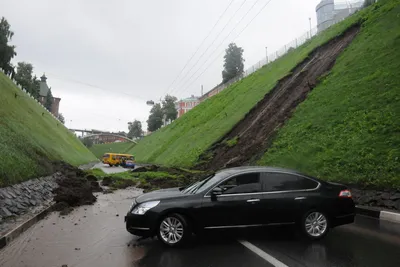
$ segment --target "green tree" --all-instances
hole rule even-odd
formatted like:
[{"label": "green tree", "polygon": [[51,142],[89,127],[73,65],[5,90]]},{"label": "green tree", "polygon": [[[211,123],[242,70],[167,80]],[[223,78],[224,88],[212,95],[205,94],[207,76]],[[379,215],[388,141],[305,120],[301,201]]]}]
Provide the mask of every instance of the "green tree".
[{"label": "green tree", "polygon": [[32,86],[30,90],[31,95],[36,99],[39,99],[40,85],[40,81],[37,77],[36,75],[35,75],[32,80],[32,85],[30,86]]},{"label": "green tree", "polygon": [[65,119],[62,113],[59,113],[58,117],[57,117],[60,122],[64,124],[65,124]]},{"label": "green tree", "polygon": [[82,142],[85,146],[89,148],[93,146],[93,140],[90,138],[85,138],[85,137],[81,139]]},{"label": "green tree", "polygon": [[53,103],[53,96],[50,88],[49,90],[46,97],[45,103],[44,105],[47,110],[51,112],[51,108]]},{"label": "green tree", "polygon": [[33,77],[32,75],[33,71],[33,67],[32,64],[24,62],[18,62],[17,66],[17,70],[15,75],[15,79],[19,85],[21,85],[24,89],[29,90],[32,84]]},{"label": "green tree", "polygon": [[142,136],[143,134],[142,125],[140,121],[136,120],[132,121],[134,122],[128,122],[128,130],[129,130],[128,134],[128,138],[132,138],[136,137],[137,138]]},{"label": "green tree", "polygon": [[231,79],[243,73],[244,65],[243,52],[245,51],[240,47],[239,47],[234,43],[230,43],[228,47],[225,51],[226,53],[224,57],[224,70],[222,71],[222,75],[223,79],[222,83],[225,83]]},{"label": "green tree", "polygon": [[157,102],[151,109],[149,117],[147,121],[148,127],[148,131],[152,131],[151,132],[158,130],[162,126],[163,122],[163,113],[161,105],[158,103]]},{"label": "green tree", "polygon": [[20,85],[26,90],[33,96],[37,99],[39,97],[40,83],[36,76],[33,77],[33,68],[32,64],[24,62],[19,62],[17,65],[17,70],[14,78],[15,78],[16,82]]},{"label": "green tree", "polygon": [[375,3],[377,1],[375,0],[365,0],[363,6],[364,8],[369,6]]},{"label": "green tree", "polygon": [[176,119],[178,114],[177,110],[176,109],[176,104],[177,98],[173,96],[167,95],[166,95],[164,100],[162,102],[162,110],[166,120],[170,120],[172,121]]},{"label": "green tree", "polygon": [[15,48],[16,47],[8,44],[11,40],[14,34],[10,29],[10,25],[4,17],[0,20],[0,68],[1,68],[5,71],[7,75],[11,75],[14,76],[15,72],[13,67],[10,62],[12,58],[16,55]]}]

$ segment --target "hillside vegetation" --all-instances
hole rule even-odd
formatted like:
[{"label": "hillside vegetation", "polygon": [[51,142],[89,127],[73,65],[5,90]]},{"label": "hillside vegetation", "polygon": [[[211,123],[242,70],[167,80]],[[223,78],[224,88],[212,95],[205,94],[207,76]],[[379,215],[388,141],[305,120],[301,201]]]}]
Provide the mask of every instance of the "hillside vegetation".
[{"label": "hillside vegetation", "polygon": [[27,179],[50,173],[53,170],[50,161],[57,160],[62,160],[73,165],[78,165],[90,162],[96,160],[95,156],[67,129],[32,99],[28,97],[16,87],[12,81],[2,73],[0,73],[0,182],[0,186],[3,186],[19,182]]},{"label": "hillside vegetation", "polygon": [[104,154],[105,153],[112,153],[110,152],[119,153],[126,153],[130,150],[135,146],[135,144],[131,142],[120,142],[118,143],[98,144],[93,145],[90,149],[90,150],[97,158],[101,158]]},{"label": "hillside vegetation", "polygon": [[207,161],[208,150],[215,143],[225,141],[228,147],[235,147],[238,143],[237,137],[227,141],[223,138],[272,88],[314,49],[340,34],[356,23],[361,24],[360,32],[353,41],[338,58],[331,72],[319,78],[319,83],[311,92],[304,102],[297,107],[292,117],[288,119],[275,136],[267,140],[270,144],[266,154],[261,149],[261,159],[249,164],[270,165],[294,168],[322,178],[354,184],[378,187],[400,187],[400,61],[400,0],[382,0],[377,3],[360,11],[338,24],[333,26],[297,49],[239,82],[234,84],[219,94],[207,100],[173,123],[145,138],[130,151],[137,156],[138,161],[180,166],[194,166],[199,163],[199,155],[203,161]]},{"label": "hillside vegetation", "polygon": [[262,165],[270,165],[294,168],[330,180],[367,185],[387,187],[400,187],[400,48],[400,1],[381,1],[366,13],[361,32],[347,49],[338,59],[333,69],[309,95],[306,101],[299,105],[293,116],[279,132],[271,147],[258,163]]},{"label": "hillside vegetation", "polygon": [[242,119],[257,102],[277,84],[278,80],[285,76],[315,48],[325,43],[335,36],[341,33],[360,18],[360,16],[354,16],[328,29],[302,46],[247,77],[229,87],[217,95],[205,101],[168,126],[161,129],[149,136],[141,140],[130,152],[136,155],[138,161],[149,163],[157,163],[167,165],[173,165],[189,167],[194,165],[198,159],[210,146],[221,138],[232,129],[232,127]]}]

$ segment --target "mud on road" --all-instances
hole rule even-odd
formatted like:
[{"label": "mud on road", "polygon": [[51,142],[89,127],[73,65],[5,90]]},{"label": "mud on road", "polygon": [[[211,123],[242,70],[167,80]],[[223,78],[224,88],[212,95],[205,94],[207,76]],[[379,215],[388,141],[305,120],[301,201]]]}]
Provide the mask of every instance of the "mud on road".
[{"label": "mud on road", "polygon": [[[342,34],[333,39],[312,51],[306,59],[295,67],[289,75],[280,80],[274,88],[259,102],[250,111],[232,130],[216,143],[200,157],[200,162],[206,162],[197,166],[196,169],[217,169],[228,167],[242,166],[251,161],[255,161],[257,156],[264,153],[274,134],[284,123],[291,115],[299,103],[305,100],[309,92],[316,86],[318,79],[330,70],[335,63],[336,59],[340,54],[352,41],[356,36],[359,31],[360,25],[354,25]],[[236,139],[237,143],[233,146],[230,146],[225,142]],[[212,160],[209,159],[212,153]]]},{"label": "mud on road", "polygon": [[144,254],[144,249],[140,247],[134,250],[129,245],[137,239],[125,230],[124,216],[132,203],[132,199],[142,193],[139,189],[118,190],[111,194],[98,193],[96,204],[77,207],[68,215],[64,216],[55,211],[23,233],[8,246],[0,251],[0,267],[60,267],[64,265],[77,267],[98,266],[132,266],[132,261],[140,259]]}]

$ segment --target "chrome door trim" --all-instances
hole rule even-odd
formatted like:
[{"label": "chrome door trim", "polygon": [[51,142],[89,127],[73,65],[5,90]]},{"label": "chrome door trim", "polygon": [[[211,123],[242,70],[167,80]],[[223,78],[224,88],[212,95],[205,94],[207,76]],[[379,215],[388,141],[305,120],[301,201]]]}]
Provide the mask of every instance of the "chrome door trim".
[{"label": "chrome door trim", "polygon": [[259,199],[250,199],[245,202],[253,203],[258,202],[261,200]]},{"label": "chrome door trim", "polygon": [[129,227],[129,229],[138,230],[150,230],[150,228],[138,227]]},{"label": "chrome door trim", "polygon": [[287,223],[279,223],[261,224],[244,225],[240,225],[224,226],[214,226],[204,227],[204,229],[222,229],[239,228],[256,227],[268,226],[281,225],[291,225],[296,223],[294,222],[289,222]]},{"label": "chrome door trim", "polygon": [[[317,183],[318,184],[315,188],[311,189],[292,190],[276,191],[272,191],[249,193],[228,194],[225,194],[217,195],[217,197],[238,196],[244,196],[260,194],[276,194],[281,193],[302,192],[306,192],[315,191],[319,189],[321,185],[321,183],[311,178],[307,177],[303,175],[290,173],[291,172],[273,171],[265,171],[263,172],[274,173],[280,173],[298,176],[311,180]],[[204,198],[208,197],[209,198],[212,196],[208,195],[210,191],[222,183],[231,178],[238,175],[257,172],[260,173],[264,171],[256,170],[252,170],[254,171],[247,171],[236,173],[225,178],[214,186],[212,187],[205,193]]]}]

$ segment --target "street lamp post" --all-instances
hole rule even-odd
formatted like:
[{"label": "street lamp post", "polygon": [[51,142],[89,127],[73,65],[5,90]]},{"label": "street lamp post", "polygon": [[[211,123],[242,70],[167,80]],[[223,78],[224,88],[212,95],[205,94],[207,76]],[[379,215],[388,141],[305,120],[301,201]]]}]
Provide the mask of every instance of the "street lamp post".
[{"label": "street lamp post", "polygon": [[310,39],[312,36],[312,32],[311,21],[311,17],[309,17],[309,21],[310,35]]},{"label": "street lamp post", "polygon": [[265,47],[266,51],[266,62],[268,65],[268,53],[267,46]]}]

